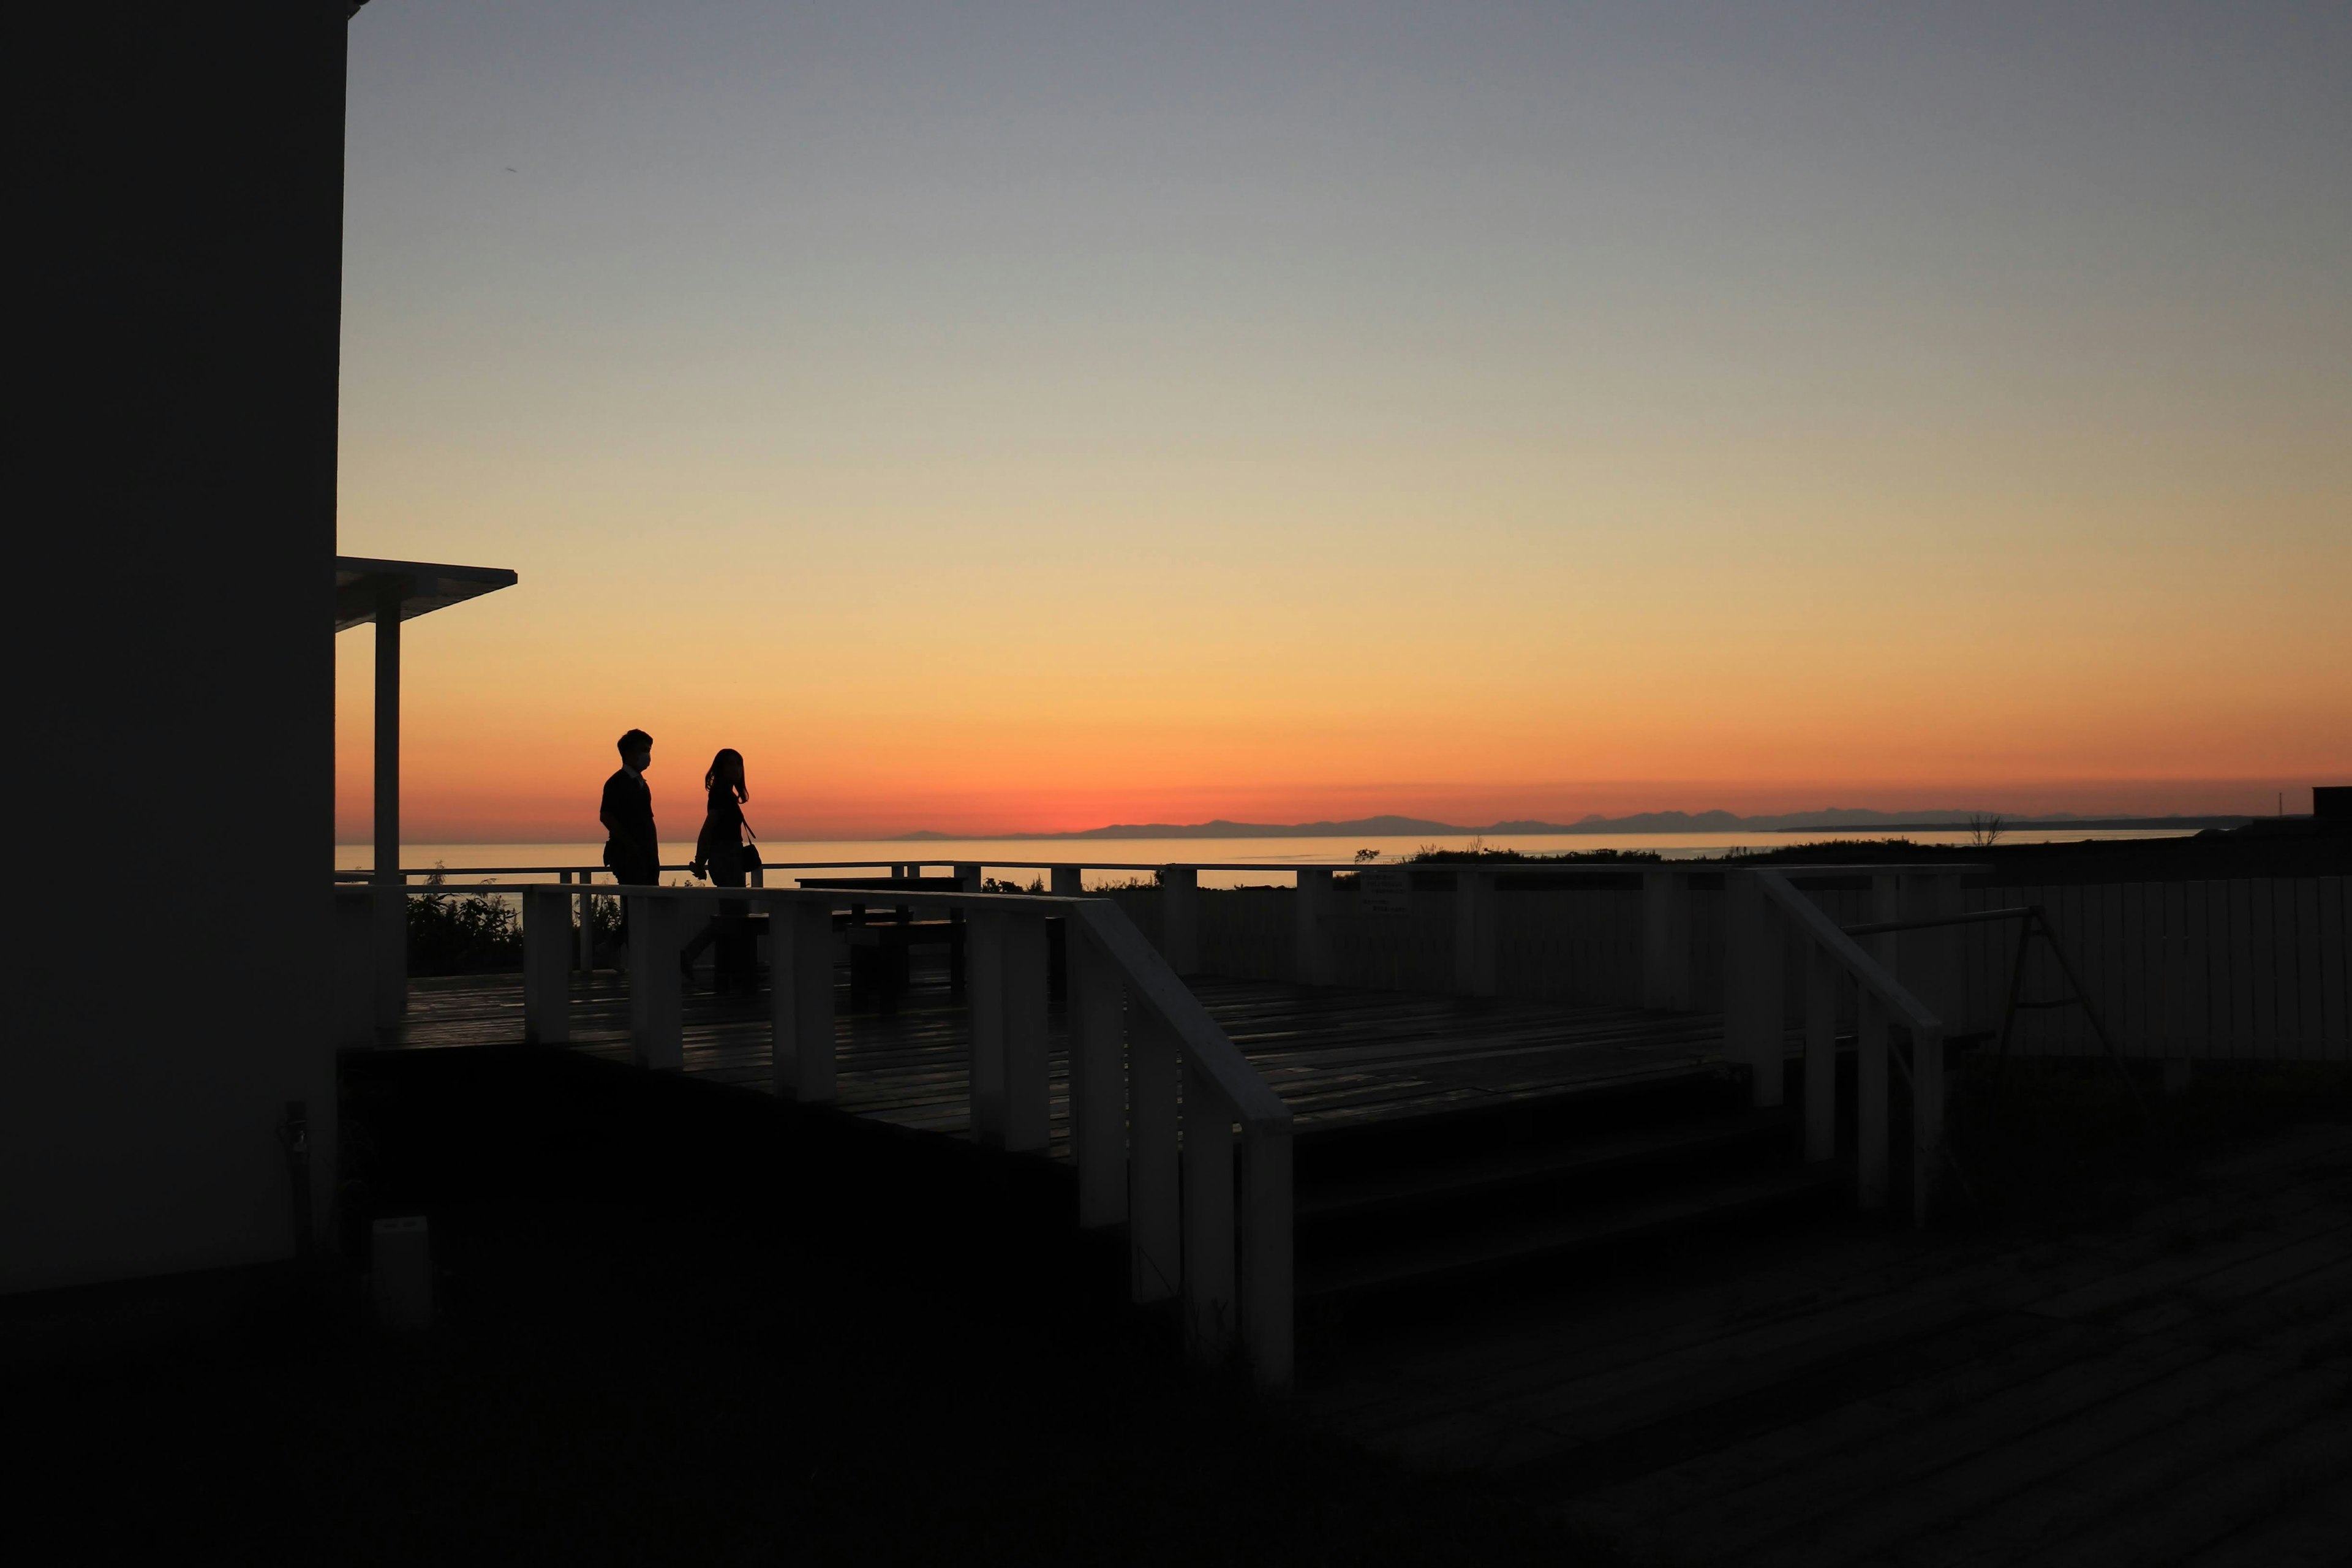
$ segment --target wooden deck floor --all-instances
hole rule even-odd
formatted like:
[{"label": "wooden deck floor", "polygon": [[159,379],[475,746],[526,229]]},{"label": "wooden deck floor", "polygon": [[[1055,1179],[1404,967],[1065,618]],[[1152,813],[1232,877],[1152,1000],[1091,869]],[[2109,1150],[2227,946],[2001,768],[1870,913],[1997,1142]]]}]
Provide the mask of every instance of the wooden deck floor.
[{"label": "wooden deck floor", "polygon": [[[1291,1107],[1301,1129],[1417,1115],[1484,1100],[1552,1094],[1640,1079],[1720,1071],[1720,1016],[1470,1001],[1412,994],[1202,979],[1192,988],[1220,1024]],[[940,973],[922,973],[896,1017],[850,1012],[845,984],[835,1014],[840,1103],[854,1113],[951,1135],[969,1135],[966,1013]],[[502,975],[414,982],[400,1044],[424,1047],[518,1043],[523,1038],[520,980]],[[766,999],[689,997],[683,1036],[686,1072],[766,1092],[771,1079]],[[611,975],[573,984],[573,1049],[626,1060],[625,991]],[[1052,1152],[1066,1154],[1066,1037],[1059,1007],[1051,1015]]]},{"label": "wooden deck floor", "polygon": [[1307,1414],[1357,1440],[1424,1466],[1478,1472],[1665,1562],[1818,1564],[2289,1564],[2352,1562],[2352,1128],[2314,1128],[2205,1172],[2199,1190],[2151,1207],[2127,1228],[2083,1237],[1961,1242],[1832,1221],[1816,1231],[1711,1238],[1704,1253],[1633,1278],[1612,1276],[1347,1348],[1302,1397]]},{"label": "wooden deck floor", "polygon": [[[1473,1472],[1661,1562],[1824,1564],[2288,1564],[2345,1562],[2352,1512],[2341,1478],[2352,1465],[2352,1128],[2312,1128],[2207,1172],[2203,1184],[2095,1236],[1952,1239],[1837,1213],[1707,1239],[1628,1268],[1596,1260],[1589,1275],[1382,1330],[1338,1329],[1313,1358],[1296,1408],[1304,1418],[1421,1467]],[[1440,998],[1202,980],[1195,991],[1309,1129],[1645,1078],[1721,1071],[1717,1017],[1462,1003]],[[966,1134],[963,1009],[933,977],[895,1018],[837,1013],[844,1109],[950,1135]],[[415,1047],[519,1041],[520,984],[505,979],[418,983],[404,1039]],[[769,1071],[764,1003],[690,1002],[686,1071],[765,1091]],[[574,993],[578,1049],[625,1059],[624,996],[609,979]],[[1055,1150],[1063,1151],[1065,1060],[1058,1015],[1054,1021]]]}]

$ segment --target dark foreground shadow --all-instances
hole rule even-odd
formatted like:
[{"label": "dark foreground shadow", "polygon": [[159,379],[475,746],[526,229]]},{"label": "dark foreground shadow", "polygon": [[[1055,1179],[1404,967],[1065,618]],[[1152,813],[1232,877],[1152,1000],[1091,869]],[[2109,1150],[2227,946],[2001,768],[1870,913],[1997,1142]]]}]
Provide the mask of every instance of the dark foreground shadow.
[{"label": "dark foreground shadow", "polygon": [[603,1561],[1488,1563],[1611,1560],[1479,1485],[1417,1476],[1315,1433],[1231,1381],[1187,1374],[1159,1324],[1123,1307],[1118,1252],[1074,1246],[1065,1172],[562,1052],[392,1052],[347,1064],[354,1231],[377,1214],[425,1213],[433,1225],[439,1316],[431,1331],[398,1337],[372,1327],[356,1270],[321,1270],[236,1326],[11,1375],[11,1426],[40,1436],[24,1494],[89,1558],[132,1548],[353,1563],[495,1557]]}]

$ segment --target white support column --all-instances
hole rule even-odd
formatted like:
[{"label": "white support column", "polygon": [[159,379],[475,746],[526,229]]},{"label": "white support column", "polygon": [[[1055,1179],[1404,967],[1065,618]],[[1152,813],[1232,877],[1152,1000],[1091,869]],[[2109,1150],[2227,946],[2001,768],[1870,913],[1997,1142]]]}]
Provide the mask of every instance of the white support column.
[{"label": "white support column", "polygon": [[1885,1209],[1889,1198],[1888,1021],[1884,1004],[1865,987],[1858,989],[1857,1114],[1856,1180],[1858,1206],[1866,1212]]},{"label": "white support column", "polygon": [[1125,1007],[1124,986],[1115,964],[1075,919],[1066,927],[1069,1023],[1071,1026],[1069,1089],[1072,1146],[1079,1180],[1078,1218],[1081,1227],[1103,1227],[1123,1223],[1127,1216],[1127,1133]]},{"label": "white support column", "polygon": [[401,610],[407,580],[394,578],[379,587],[376,607],[373,736],[373,883],[379,893],[375,910],[375,1023],[379,1029],[396,1027],[406,1012],[407,907],[400,858]]},{"label": "white support column", "polygon": [[1833,1160],[1836,1151],[1835,1116],[1837,1068],[1835,1030],[1841,972],[1835,962],[1817,945],[1806,943],[1804,1114],[1806,1160],[1816,1163]]},{"label": "white support column", "polygon": [[1750,1068],[1753,1103],[1761,1109],[1784,1102],[1785,1058],[1782,997],[1783,922],[1768,901],[1758,871],[1734,870],[1726,873],[1725,1044],[1727,1058]]},{"label": "white support column", "polygon": [[837,1099],[832,926],[827,903],[777,892],[761,900],[768,912],[772,959],[771,973],[772,1087],[779,1098],[807,1104],[828,1104]]},{"label": "white support column", "polygon": [[1302,985],[1325,986],[1335,983],[1335,963],[1333,950],[1334,893],[1333,874],[1329,868],[1303,868],[1297,872],[1296,979]]},{"label": "white support column", "polygon": [[1688,886],[1686,874],[1670,868],[1643,870],[1643,1005],[1665,1011],[1689,1007],[1689,945]]},{"label": "white support column", "polygon": [[1242,1330],[1257,1385],[1272,1392],[1286,1392],[1292,1384],[1294,1362],[1295,1271],[1293,1229],[1295,1211],[1291,1135],[1286,1132],[1246,1131],[1243,1140],[1240,1201]]},{"label": "white support column", "polygon": [[639,1066],[657,1070],[682,1069],[682,993],[678,969],[680,918],[679,900],[640,894],[631,899],[630,923],[632,1041],[635,1059]]},{"label": "white support column", "polygon": [[1912,1045],[1913,1094],[1913,1184],[1915,1226],[1925,1227],[1928,1223],[1940,1171],[1944,1129],[1945,1082],[1943,1031],[1938,1027],[1915,1030]]},{"label": "white support column", "polygon": [[1161,952],[1171,968],[1180,975],[1192,975],[1199,971],[1198,923],[1198,869],[1192,867],[1168,866],[1160,870],[1162,924]]},{"label": "white support column", "polygon": [[1003,1145],[1012,1152],[1041,1152],[1048,1146],[1050,1085],[1047,1019],[1049,998],[1049,942],[1045,918],[1024,914],[1002,921],[1001,966],[1003,1064]]},{"label": "white support column", "polygon": [[559,1045],[569,1042],[568,1004],[572,929],[569,889],[561,886],[530,886],[522,889],[524,956],[524,1037],[527,1043]]},{"label": "white support column", "polygon": [[1188,1067],[1183,1075],[1181,1203],[1183,1243],[1183,1283],[1188,1342],[1198,1360],[1219,1361],[1230,1352],[1237,1328],[1235,1220],[1233,1113],[1204,1077]]},{"label": "white support column", "polygon": [[1082,868],[1076,867],[1055,867],[1051,869],[1050,891],[1057,897],[1076,897],[1083,895]]},{"label": "white support column", "polygon": [[1498,994],[1495,881],[1492,875],[1465,866],[1454,873],[1454,982],[1457,994],[1475,997],[1492,997]]},{"label": "white support column", "polygon": [[1130,1247],[1132,1300],[1139,1303],[1167,1300],[1179,1293],[1182,1279],[1179,1177],[1179,1050],[1171,1030],[1148,1005],[1138,1005],[1129,1027]]},{"label": "white support column", "polygon": [[970,1041],[969,1094],[973,1131],[978,1141],[986,1145],[1001,1148],[1004,1143],[1006,1110],[1005,994],[1003,955],[1006,918],[994,910],[976,909],[968,912],[966,947],[966,993]]}]

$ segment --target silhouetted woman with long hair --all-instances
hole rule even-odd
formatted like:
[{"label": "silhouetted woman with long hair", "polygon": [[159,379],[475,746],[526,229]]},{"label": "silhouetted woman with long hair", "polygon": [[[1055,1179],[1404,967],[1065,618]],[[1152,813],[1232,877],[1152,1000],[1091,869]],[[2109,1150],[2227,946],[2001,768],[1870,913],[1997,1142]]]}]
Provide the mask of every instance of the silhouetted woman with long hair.
[{"label": "silhouetted woman with long hair", "polygon": [[[708,794],[706,816],[698,837],[694,874],[706,877],[714,887],[746,887],[746,838],[750,831],[741,808],[749,798],[742,754],[731,747],[717,752],[703,781]],[[756,988],[756,957],[749,928],[741,913],[730,910],[723,911],[682,952],[682,964],[690,971],[691,961],[716,940],[716,988]]]}]

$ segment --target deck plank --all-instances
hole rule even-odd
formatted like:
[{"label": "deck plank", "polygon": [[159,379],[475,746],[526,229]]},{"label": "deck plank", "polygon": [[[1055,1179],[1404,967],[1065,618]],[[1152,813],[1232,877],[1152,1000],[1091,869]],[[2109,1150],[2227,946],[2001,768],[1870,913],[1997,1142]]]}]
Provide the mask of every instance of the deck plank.
[{"label": "deck plank", "polygon": [[[2200,1552],[2217,1563],[2309,1560],[2336,1515],[2321,1494],[2352,1436],[2352,1129],[2331,1125],[2278,1136],[2111,1231],[2052,1238],[2016,1236],[1940,1242],[1890,1232],[1791,1239],[1785,1261],[1757,1242],[1727,1244],[1717,1258],[1725,1283],[1701,1293],[1680,1280],[1583,1289],[1449,1322],[1443,1342],[1399,1333],[1326,1369],[1301,1404],[1320,1423],[1423,1467],[1478,1469],[1564,1517],[1668,1562],[1977,1563],[2174,1561]],[[1816,1249],[1836,1258],[1809,1270]]]}]

